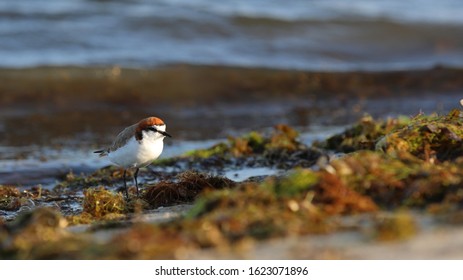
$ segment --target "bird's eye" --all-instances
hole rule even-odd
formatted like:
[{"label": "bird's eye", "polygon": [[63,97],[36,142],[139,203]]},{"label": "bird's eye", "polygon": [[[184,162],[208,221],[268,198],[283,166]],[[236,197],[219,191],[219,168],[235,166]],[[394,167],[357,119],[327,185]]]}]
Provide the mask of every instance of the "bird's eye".
[{"label": "bird's eye", "polygon": [[157,132],[157,129],[153,127],[148,127],[148,130],[155,132]]}]

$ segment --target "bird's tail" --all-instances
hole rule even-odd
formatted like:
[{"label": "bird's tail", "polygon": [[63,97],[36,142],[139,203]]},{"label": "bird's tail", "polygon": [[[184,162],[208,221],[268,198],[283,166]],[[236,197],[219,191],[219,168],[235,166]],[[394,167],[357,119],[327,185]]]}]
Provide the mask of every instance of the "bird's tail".
[{"label": "bird's tail", "polygon": [[93,152],[99,154],[100,158],[101,157],[107,156],[109,151],[107,150],[98,150]]}]

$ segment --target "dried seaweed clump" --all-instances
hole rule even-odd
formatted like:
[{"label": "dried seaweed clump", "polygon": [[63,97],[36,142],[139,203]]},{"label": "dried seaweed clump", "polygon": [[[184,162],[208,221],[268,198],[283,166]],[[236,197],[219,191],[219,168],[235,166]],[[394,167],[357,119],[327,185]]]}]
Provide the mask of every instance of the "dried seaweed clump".
[{"label": "dried seaweed clump", "polygon": [[115,193],[105,189],[102,187],[97,188],[93,188],[87,189],[84,193],[83,208],[83,212],[89,214],[93,217],[98,219],[116,217],[116,218],[121,216],[117,214],[125,213],[126,207],[126,203],[121,193]]},{"label": "dried seaweed clump", "polygon": [[405,126],[410,122],[409,118],[405,117],[400,117],[396,119],[389,118],[385,121],[379,120],[374,120],[371,116],[367,115],[360,119],[358,123],[339,134],[335,135],[316,145],[326,149],[347,153],[359,150],[374,150],[376,145],[377,140],[384,136]]},{"label": "dried seaweed clump", "polygon": [[0,210],[4,210],[11,211],[18,210],[21,206],[22,205],[21,194],[19,190],[17,188],[9,186],[0,186]]},{"label": "dried seaweed clump", "polygon": [[166,206],[180,203],[193,202],[197,195],[205,190],[214,190],[234,187],[236,183],[224,177],[218,176],[212,176],[192,171],[188,171],[177,175],[178,182],[174,182],[162,181],[154,185],[148,186],[144,194],[144,199],[153,207]]},{"label": "dried seaweed clump", "polygon": [[361,194],[369,197],[382,207],[389,209],[405,206],[419,207],[423,208],[437,203],[459,205],[463,202],[461,192],[463,184],[463,170],[460,163],[447,162],[440,164],[425,162],[413,157],[402,159],[385,154],[371,151],[359,151],[332,162],[325,170],[327,170],[350,188]]},{"label": "dried seaweed clump", "polygon": [[435,115],[427,116],[423,115],[419,115],[413,118],[407,125],[388,134],[378,143],[377,148],[385,151],[390,154],[394,155],[402,151],[408,152],[424,160],[434,160],[436,159],[440,161],[453,160],[463,155],[463,121],[462,112],[458,110],[452,110],[449,114],[441,116]]}]

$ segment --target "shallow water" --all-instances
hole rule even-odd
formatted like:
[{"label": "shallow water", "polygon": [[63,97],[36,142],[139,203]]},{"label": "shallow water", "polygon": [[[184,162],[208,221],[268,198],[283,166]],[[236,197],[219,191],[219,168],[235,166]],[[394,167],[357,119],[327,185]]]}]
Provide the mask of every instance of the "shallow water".
[{"label": "shallow water", "polygon": [[311,0],[273,1],[251,0],[223,1],[193,0],[159,1],[140,0],[134,1],[53,0],[47,1],[23,0],[19,1],[1,1],[0,9],[0,67],[23,67],[41,65],[115,65],[143,67],[175,63],[254,66],[283,68],[347,70],[356,69],[405,69],[429,67],[438,64],[463,66],[463,4],[458,0],[408,0],[373,1],[363,0]]},{"label": "shallow water", "polygon": [[[77,174],[93,172],[98,169],[111,164],[106,158],[101,158],[94,154],[91,150],[73,147],[74,146],[64,146],[59,149],[54,149],[50,147],[31,147],[3,147],[11,156],[0,158],[0,184],[6,184],[28,186],[40,184],[44,187],[53,187],[57,179],[70,172]],[[190,150],[204,148],[208,147],[219,140],[205,140],[203,141],[182,141],[178,142],[174,145],[167,145],[163,152],[163,158],[179,155]],[[24,158],[17,158],[20,153],[27,156]]]},{"label": "shallow water", "polygon": [[[18,185],[23,188],[31,187],[36,185],[40,185],[44,188],[49,189],[53,188],[57,182],[71,172],[78,175],[91,173],[101,168],[112,164],[107,158],[101,158],[94,154],[91,150],[85,149],[77,149],[71,146],[65,146],[58,150],[48,147],[38,149],[34,146],[18,148],[2,148],[12,154],[11,158],[0,158],[0,184],[9,185]],[[191,141],[180,140],[173,143],[168,143],[165,147],[161,158],[167,158],[181,155],[186,152],[196,149],[207,148],[219,142],[225,141],[222,139],[217,139],[215,140]],[[243,168],[245,169],[235,170],[231,169],[221,172],[220,175],[226,176],[235,181],[242,181],[254,176],[261,176],[275,174],[276,170],[269,168]],[[321,140],[332,134],[342,131],[342,126],[329,127],[319,128],[315,131],[305,133],[301,135],[301,140],[305,143],[309,145],[317,140]],[[17,158],[17,154],[31,152],[24,158]],[[150,167],[157,169],[155,163]],[[165,169],[161,167],[161,172]]]}]

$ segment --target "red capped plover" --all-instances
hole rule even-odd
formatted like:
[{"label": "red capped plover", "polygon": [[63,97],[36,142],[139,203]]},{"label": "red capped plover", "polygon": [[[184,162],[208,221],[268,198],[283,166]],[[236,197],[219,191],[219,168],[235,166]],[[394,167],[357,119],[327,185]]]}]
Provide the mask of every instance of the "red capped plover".
[{"label": "red capped plover", "polygon": [[166,136],[171,138],[171,135],[166,132],[166,125],[162,120],[156,117],[149,117],[142,120],[137,123],[125,128],[115,139],[112,145],[108,148],[96,151],[93,153],[98,153],[100,157],[107,156],[112,163],[124,168],[124,173],[123,173],[125,192],[128,199],[128,193],[126,179],[126,170],[130,168],[135,168],[134,178],[137,191],[137,197],[139,194],[137,176],[138,176],[139,168],[144,167],[150,164],[159,157],[163,149],[163,141]]}]

